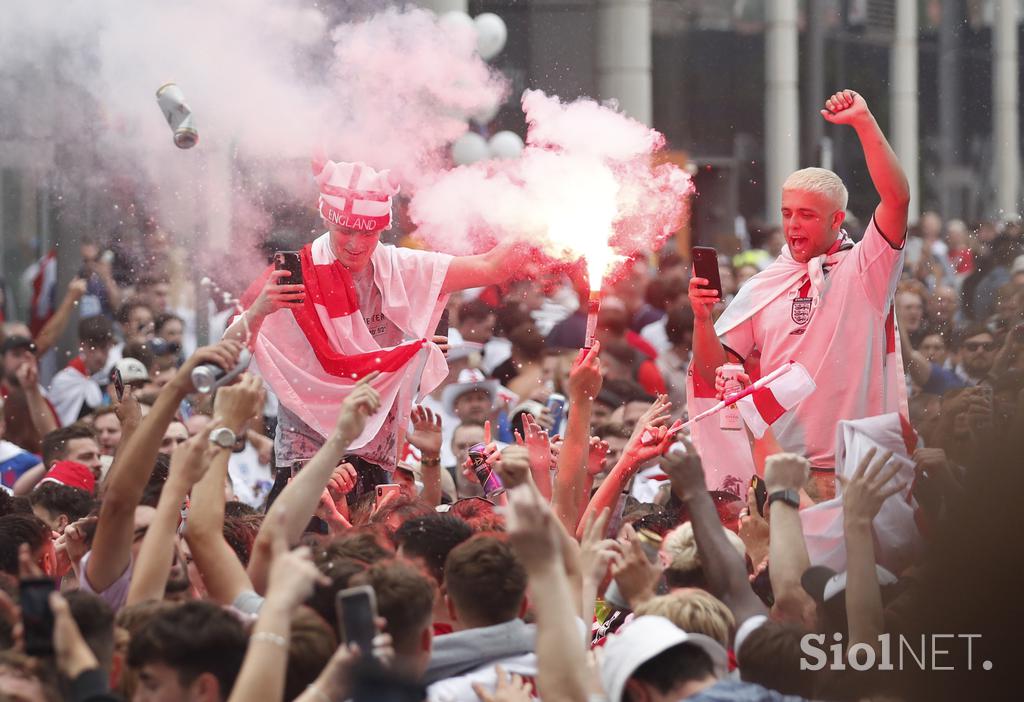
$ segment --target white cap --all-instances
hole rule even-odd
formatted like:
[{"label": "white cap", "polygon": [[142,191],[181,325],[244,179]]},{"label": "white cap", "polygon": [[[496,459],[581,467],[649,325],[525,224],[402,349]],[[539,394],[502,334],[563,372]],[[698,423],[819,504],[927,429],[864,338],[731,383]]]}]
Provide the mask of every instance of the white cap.
[{"label": "white cap", "polygon": [[728,674],[728,653],[717,641],[706,635],[688,633],[678,628],[666,618],[657,616],[640,616],[622,626],[617,633],[609,637],[604,647],[601,669],[601,678],[604,689],[610,702],[621,702],[627,681],[643,664],[667,650],[682,643],[692,643],[706,652],[711,659],[716,676],[720,678]]},{"label": "white cap", "polygon": [[128,384],[136,382],[148,382],[150,378],[148,371],[141,361],[134,358],[127,357],[121,359],[116,362],[115,367],[121,374],[122,383]]}]

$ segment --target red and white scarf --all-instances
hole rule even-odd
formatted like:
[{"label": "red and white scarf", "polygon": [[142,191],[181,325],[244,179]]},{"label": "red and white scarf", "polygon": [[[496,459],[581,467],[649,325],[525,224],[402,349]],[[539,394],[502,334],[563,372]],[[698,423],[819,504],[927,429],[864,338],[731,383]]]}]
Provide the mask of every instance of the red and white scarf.
[{"label": "red and white scarf", "polygon": [[[253,344],[256,368],[282,404],[319,434],[328,437],[336,423],[341,403],[359,379],[376,370],[382,374],[372,383],[381,396],[381,409],[368,420],[364,432],[348,447],[354,451],[368,444],[376,435],[394,405],[399,427],[406,427],[416,389],[422,397],[440,384],[448,372],[443,352],[429,340],[448,299],[440,292],[452,256],[377,244],[371,258],[375,283],[382,295],[382,313],[411,340],[384,349],[374,340],[361,313],[351,273],[337,260],[330,246],[330,233],[325,233],[302,249],[301,257],[306,295],[303,309],[280,310],[266,317]],[[273,268],[268,268],[242,298],[246,307],[253,302]]]}]

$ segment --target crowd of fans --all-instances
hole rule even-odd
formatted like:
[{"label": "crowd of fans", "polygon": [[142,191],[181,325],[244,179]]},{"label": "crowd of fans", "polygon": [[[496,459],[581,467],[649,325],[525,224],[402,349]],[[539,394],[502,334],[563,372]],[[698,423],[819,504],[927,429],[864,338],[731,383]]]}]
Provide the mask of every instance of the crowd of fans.
[{"label": "crowd of fans", "polygon": [[[273,470],[274,403],[251,373],[212,396],[196,393],[189,373],[202,362],[232,366],[242,348],[232,340],[194,349],[193,316],[172,306],[173,273],[126,280],[113,274],[99,246],[82,245],[83,270],[42,326],[4,322],[0,482],[0,700],[501,700],[731,700],[933,698],[954,695],[960,674],[981,675],[981,660],[995,663],[987,678],[969,678],[979,700],[1011,664],[1014,636],[1004,640],[999,621],[1014,621],[1020,599],[1001,575],[1013,572],[1021,479],[1018,443],[1024,440],[1024,233],[1018,224],[948,222],[926,212],[907,240],[905,270],[895,300],[912,424],[921,438],[912,490],[925,547],[912,569],[877,574],[871,522],[891,493],[884,456],[865,462],[842,489],[848,570],[837,577],[811,568],[798,510],[780,502],[759,510],[753,489],[710,493],[693,446],[678,452],[664,428],[684,416],[693,316],[687,304],[688,263],[669,248],[633,265],[605,288],[595,349],[583,351],[587,289],[571,271],[451,296],[448,336],[449,377],[414,411],[390,492],[355,496],[356,472],[344,455],[379,400],[364,383],[341,404],[334,434],[306,465]],[[825,646],[877,646],[884,632],[920,638],[926,634],[979,634],[949,674],[917,670],[803,670],[805,634],[824,634]],[[336,612],[336,593],[359,585],[373,588],[379,634],[368,651],[347,643]],[[19,608],[19,585],[42,578],[55,582],[51,651],[28,650],[37,622]],[[768,231],[756,247],[719,260],[725,300],[778,254],[782,238]],[[768,491],[803,488],[810,464],[801,456],[775,453],[759,466]],[[79,354],[45,380],[40,369],[75,316]],[[503,489],[482,486],[468,454],[483,443]],[[211,444],[209,436],[225,426],[239,439],[233,448]],[[552,412],[554,394],[565,397],[565,413]],[[125,386],[121,397],[111,380],[114,369]]]}]

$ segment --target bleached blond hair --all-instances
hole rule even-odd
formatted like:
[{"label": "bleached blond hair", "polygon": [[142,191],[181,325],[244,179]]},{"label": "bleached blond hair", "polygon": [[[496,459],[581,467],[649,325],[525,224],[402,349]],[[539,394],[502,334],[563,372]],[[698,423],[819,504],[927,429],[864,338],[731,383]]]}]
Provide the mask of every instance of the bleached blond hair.
[{"label": "bleached blond hair", "polygon": [[848,201],[848,190],[839,176],[830,170],[816,167],[809,167],[794,172],[786,180],[783,185],[783,191],[792,190],[822,194],[835,204],[837,209],[846,211]]},{"label": "bleached blond hair", "polygon": [[704,634],[718,641],[723,647],[728,648],[735,628],[734,616],[725,604],[704,590],[697,588],[681,588],[664,595],[654,597],[638,606],[635,611],[636,616],[654,615],[664,617],[686,632]]},{"label": "bleached blond hair", "polygon": [[[667,534],[664,538],[661,550],[665,561],[670,568],[681,571],[688,571],[697,569],[702,566],[699,556],[691,522],[686,522]],[[736,534],[723,526],[726,537],[742,558],[746,555],[744,544]]]}]

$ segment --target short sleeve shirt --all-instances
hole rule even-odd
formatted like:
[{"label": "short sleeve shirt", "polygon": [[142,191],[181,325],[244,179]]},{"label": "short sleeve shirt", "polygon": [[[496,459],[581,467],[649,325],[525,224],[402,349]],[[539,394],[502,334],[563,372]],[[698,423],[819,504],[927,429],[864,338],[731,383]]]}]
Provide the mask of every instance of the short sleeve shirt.
[{"label": "short sleeve shirt", "polygon": [[800,279],[761,310],[724,335],[721,342],[744,358],[757,349],[763,374],[793,359],[803,365],[813,377],[818,389],[772,425],[782,449],[804,454],[815,467],[834,468],[836,427],[839,420],[869,417],[884,413],[897,389],[887,387],[885,367],[887,351],[895,344],[890,318],[894,294],[901,272],[904,253],[891,245],[872,219],[862,239],[827,271],[820,299],[816,300],[809,278]]}]

